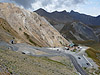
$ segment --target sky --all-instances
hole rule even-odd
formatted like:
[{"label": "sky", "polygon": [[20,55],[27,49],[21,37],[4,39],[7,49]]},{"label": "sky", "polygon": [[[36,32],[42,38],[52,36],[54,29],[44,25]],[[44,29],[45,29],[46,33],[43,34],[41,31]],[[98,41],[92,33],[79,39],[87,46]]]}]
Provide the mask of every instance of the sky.
[{"label": "sky", "polygon": [[36,9],[42,8],[49,12],[57,11],[61,11],[66,10],[67,12],[71,12],[69,11],[73,10],[77,12],[82,13],[93,16],[97,16],[100,15],[100,0],[0,0],[0,2],[6,2],[13,3],[17,4],[17,5],[22,7],[28,10],[33,11],[38,10]]}]

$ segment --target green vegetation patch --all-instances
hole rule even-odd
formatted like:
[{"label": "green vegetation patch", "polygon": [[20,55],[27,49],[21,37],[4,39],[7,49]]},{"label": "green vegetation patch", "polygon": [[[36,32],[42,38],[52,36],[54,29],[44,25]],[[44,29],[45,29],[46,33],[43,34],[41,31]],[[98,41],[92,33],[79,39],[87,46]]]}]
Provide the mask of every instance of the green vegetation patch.
[{"label": "green vegetation patch", "polygon": [[90,46],[96,43],[98,43],[92,40],[80,41],[74,40],[72,41],[76,44],[79,44],[87,46]]},{"label": "green vegetation patch", "polygon": [[100,43],[92,43],[94,44],[90,45],[90,47],[94,48],[96,50],[100,51]]},{"label": "green vegetation patch", "polygon": [[30,39],[29,40],[30,42],[36,46],[37,44],[33,41]]},{"label": "green vegetation patch", "polygon": [[24,34],[27,38],[28,40],[29,38],[29,36],[25,31]]},{"label": "green vegetation patch", "polygon": [[100,51],[98,51],[92,48],[88,48],[90,49],[86,50],[86,52],[90,58],[92,58],[100,67],[100,57],[99,59],[100,55]]},{"label": "green vegetation patch", "polygon": [[21,30],[23,29],[19,28],[20,31],[23,31]]}]

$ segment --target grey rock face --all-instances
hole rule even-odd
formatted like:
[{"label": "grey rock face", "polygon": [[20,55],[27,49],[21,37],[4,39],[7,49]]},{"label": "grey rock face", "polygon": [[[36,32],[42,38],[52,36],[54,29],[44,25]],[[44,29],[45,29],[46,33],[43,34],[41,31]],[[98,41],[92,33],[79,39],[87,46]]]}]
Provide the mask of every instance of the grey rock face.
[{"label": "grey rock face", "polygon": [[88,40],[99,41],[100,39],[100,16],[96,17],[91,16],[89,15],[81,14],[77,12],[72,11],[70,12],[63,11],[61,12],[57,12],[59,11],[52,12],[50,13],[42,9],[38,9],[40,10],[34,11],[36,12],[40,15],[44,17],[58,30],[66,39],[77,40]]},{"label": "grey rock face", "polygon": [[74,28],[76,32],[74,33],[79,36],[81,37],[79,38],[82,38],[84,40],[89,40],[87,39],[91,40],[95,40],[98,41],[98,39],[94,32],[93,33],[93,29],[87,26],[80,22],[78,23],[72,23],[73,27]]},{"label": "grey rock face", "polygon": [[88,40],[92,40],[99,41],[99,38],[98,37],[93,30],[93,29],[87,26],[81,22],[73,22],[68,25],[65,25],[61,31],[61,32],[65,37],[66,39],[69,38],[73,40],[75,40],[75,39],[80,41],[81,39],[81,41]]}]

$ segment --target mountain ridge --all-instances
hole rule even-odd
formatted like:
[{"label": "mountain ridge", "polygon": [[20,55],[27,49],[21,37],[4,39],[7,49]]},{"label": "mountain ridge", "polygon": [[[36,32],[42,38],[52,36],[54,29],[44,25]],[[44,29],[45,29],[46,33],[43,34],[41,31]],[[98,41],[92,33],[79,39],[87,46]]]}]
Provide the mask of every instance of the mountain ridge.
[{"label": "mountain ridge", "polygon": [[[99,28],[98,30],[94,29],[95,28],[99,26],[99,15],[98,17],[94,17],[89,15],[81,14],[77,12],[72,11],[70,12],[65,11],[57,12],[59,11],[54,12],[50,12],[48,13],[45,9],[45,11],[43,11],[47,13],[46,16],[43,12],[42,14],[42,11],[36,10],[35,12],[41,16],[45,17],[61,34],[67,39],[68,39],[72,38],[72,37],[75,38],[70,40],[72,40],[79,39],[79,37],[81,41],[84,40],[91,40],[98,41],[100,40],[99,36],[100,37],[98,34],[100,34]],[[78,30],[73,27],[70,29],[70,26],[73,26],[71,25],[75,26],[73,25],[74,23],[76,27],[77,26],[76,28],[78,28]],[[69,38],[69,34],[71,36],[70,38]],[[40,10],[44,10],[44,9],[42,9]],[[85,27],[86,29],[86,30],[84,29]],[[89,33],[90,31],[91,33],[91,34]],[[74,33],[73,31],[74,29]],[[48,15],[49,13],[49,16]],[[90,36],[92,37],[89,37]]]},{"label": "mountain ridge", "polygon": [[[83,13],[80,13],[73,10],[72,10],[70,12],[67,12],[66,10],[63,10],[63,11],[53,11],[53,12],[47,12],[47,11],[41,8],[35,11],[36,12],[38,13],[38,12],[41,12],[41,13],[39,13],[41,16],[45,16],[45,15],[43,15],[42,11],[45,12],[47,14],[49,13],[49,14],[52,14],[54,13],[57,14],[60,13],[63,14],[64,16],[65,14],[70,15],[74,20],[78,20],[84,23],[84,24],[87,24],[91,26],[91,25],[95,25],[95,23],[96,23],[96,25],[100,25],[100,23],[96,23],[95,21],[97,20],[98,18],[100,18],[100,15],[97,16],[95,17],[95,16],[88,15]],[[91,22],[91,23],[87,23],[87,21]],[[87,19],[84,21],[83,19]],[[93,22],[91,21],[92,18]],[[93,22],[95,22],[94,24]],[[90,19],[90,20],[87,20]],[[77,16],[79,16],[77,17]],[[99,20],[100,20],[100,19]]]}]

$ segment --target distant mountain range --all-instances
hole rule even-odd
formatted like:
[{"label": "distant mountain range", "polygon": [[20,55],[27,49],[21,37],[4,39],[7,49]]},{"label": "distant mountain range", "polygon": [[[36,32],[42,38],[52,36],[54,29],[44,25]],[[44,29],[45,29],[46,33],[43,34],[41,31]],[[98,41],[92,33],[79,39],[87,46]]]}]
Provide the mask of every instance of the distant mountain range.
[{"label": "distant mountain range", "polygon": [[56,21],[65,22],[63,23],[69,22],[73,20],[75,20],[83,22],[83,23],[91,26],[92,25],[97,25],[95,26],[100,25],[100,15],[96,17],[90,16],[91,15],[81,14],[72,10],[71,12],[67,12],[66,10],[60,12],[56,11],[50,13],[45,10],[41,8],[35,11],[36,12],[40,15],[48,18],[58,20]]},{"label": "distant mountain range", "polygon": [[88,40],[99,41],[100,39],[100,15],[96,17],[90,16],[91,15],[81,14],[80,13],[73,11],[69,12],[65,11],[66,10],[60,12],[56,11],[49,13],[51,12],[48,12],[45,10],[41,8],[35,11],[35,12],[44,17],[60,32],[66,39],[77,40],[82,40],[80,41]]},{"label": "distant mountain range", "polygon": [[76,20],[83,22],[85,24],[94,26],[92,25],[100,25],[100,15],[96,17],[94,17],[89,15],[81,14],[77,12],[71,11],[69,14]]}]

